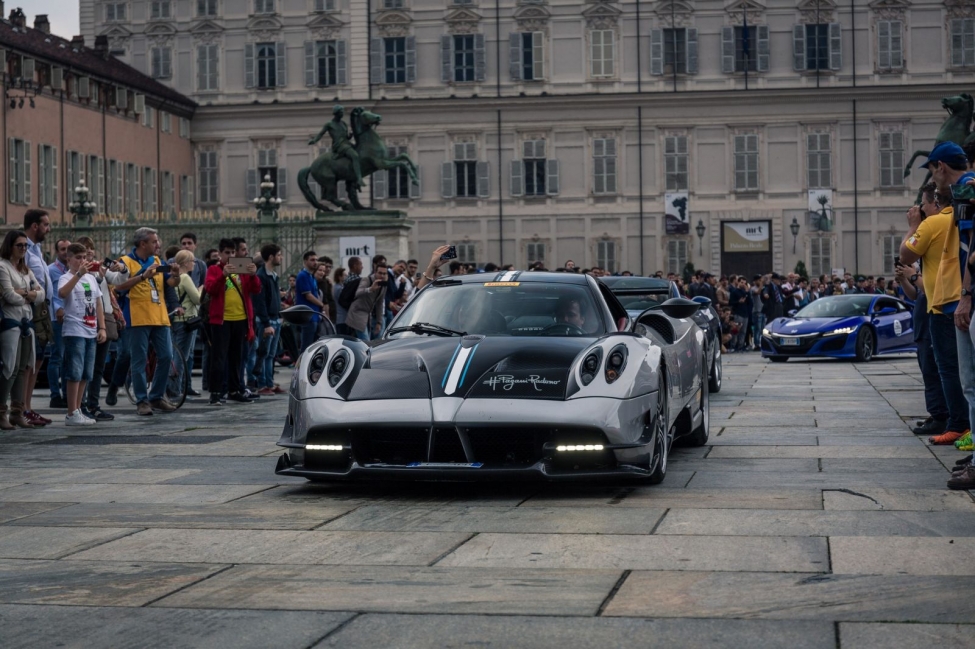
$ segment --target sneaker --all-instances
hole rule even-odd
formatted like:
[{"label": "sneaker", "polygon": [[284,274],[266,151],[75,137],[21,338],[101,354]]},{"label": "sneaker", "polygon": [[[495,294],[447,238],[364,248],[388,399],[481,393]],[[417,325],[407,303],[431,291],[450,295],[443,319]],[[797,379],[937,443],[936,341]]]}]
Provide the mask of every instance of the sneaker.
[{"label": "sneaker", "polygon": [[164,398],[160,399],[150,401],[150,405],[153,410],[157,410],[163,412],[174,412],[178,409],[174,405],[169,402]]},{"label": "sneaker", "polygon": [[919,422],[917,426],[912,429],[912,433],[919,435],[937,435],[945,432],[947,424],[947,420],[938,420],[930,417],[923,422]]},{"label": "sneaker", "polygon": [[242,394],[246,398],[252,400],[256,400],[260,399],[260,395],[257,391],[253,391],[249,388],[246,388]]},{"label": "sneaker", "polygon": [[8,419],[9,423],[19,428],[32,429],[36,427],[20,413],[16,412],[11,412]]},{"label": "sneaker", "polygon": [[221,399],[219,395],[211,395],[211,396],[208,402],[208,405],[216,407],[224,405],[224,401]]},{"label": "sneaker", "polygon": [[282,394],[286,394],[286,390],[285,390],[278,385],[276,383],[272,389],[274,393],[274,394],[278,395]]},{"label": "sneaker", "polygon": [[111,421],[115,419],[114,415],[103,410],[99,407],[96,407],[90,411],[90,416],[97,421]]},{"label": "sneaker", "polygon": [[226,393],[219,395],[219,400],[222,404],[226,404],[228,399],[228,395]]},{"label": "sneaker", "polygon": [[202,393],[192,388],[190,388],[187,392],[187,396],[194,397],[198,397],[202,396]]},{"label": "sneaker", "polygon": [[973,457],[971,454],[955,462],[955,467],[963,467],[964,465],[971,464]]},{"label": "sneaker", "polygon": [[67,404],[66,399],[60,396],[52,396],[50,402],[50,409],[60,409],[67,408]]},{"label": "sneaker", "polygon": [[112,406],[117,405],[118,398],[117,398],[119,387],[113,384],[108,387],[105,401],[107,405]]},{"label": "sneaker", "polygon": [[965,432],[969,432],[967,430],[964,432],[947,431],[940,435],[932,436],[927,439],[933,445],[948,445],[953,443],[964,436]]},{"label": "sneaker", "polygon": [[239,393],[235,393],[228,395],[228,400],[240,403],[249,404],[254,401],[243,394]]},{"label": "sneaker", "polygon": [[972,446],[972,436],[971,431],[968,431],[960,438],[954,442],[955,447],[961,450],[963,446]]},{"label": "sneaker", "polygon": [[264,387],[259,390],[258,393],[261,396],[275,396],[276,394],[273,389],[268,387]]},{"label": "sneaker", "polygon": [[23,414],[24,419],[34,426],[45,426],[53,422],[51,420],[33,411],[24,411]]},{"label": "sneaker", "polygon": [[142,401],[137,406],[137,414],[140,416],[152,416],[153,412],[152,408],[148,402]]},{"label": "sneaker", "polygon": [[94,424],[95,420],[87,417],[82,413],[80,409],[77,409],[65,417],[65,426],[89,426]]},{"label": "sneaker", "polygon": [[955,490],[966,490],[975,489],[975,466],[969,465],[958,475],[954,475],[947,481],[947,488]]}]

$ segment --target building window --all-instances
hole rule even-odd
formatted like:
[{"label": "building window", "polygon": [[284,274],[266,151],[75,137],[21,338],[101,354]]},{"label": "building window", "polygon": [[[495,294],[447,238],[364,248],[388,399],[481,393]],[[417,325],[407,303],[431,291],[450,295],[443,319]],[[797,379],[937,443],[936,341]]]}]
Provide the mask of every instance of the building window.
[{"label": "building window", "polygon": [[189,176],[183,174],[180,178],[180,210],[186,211],[194,209],[193,198],[193,179]]},{"label": "building window", "polygon": [[903,66],[903,44],[902,37],[903,31],[902,21],[877,21],[878,49],[878,69],[883,70],[901,70]]},{"label": "building window", "polygon": [[81,179],[85,177],[85,172],[84,167],[85,161],[85,157],[79,153],[74,151],[65,151],[65,179],[67,183],[67,193],[73,198],[74,188],[80,185]]},{"label": "building window", "polygon": [[156,170],[145,166],[142,170],[142,180],[143,192],[142,209],[144,213],[154,214],[157,210],[157,177]]},{"label": "building window", "polygon": [[597,241],[596,260],[596,265],[605,270],[611,273],[615,273],[617,269],[617,243],[614,241],[604,241]]},{"label": "building window", "polygon": [[130,214],[137,214],[139,210],[140,199],[139,201],[140,185],[139,168],[133,164],[127,164],[125,168],[125,187],[126,211]]},{"label": "building window", "polygon": [[617,144],[615,138],[595,138],[593,142],[593,193],[600,195],[616,194],[617,190]]},{"label": "building window", "polygon": [[513,79],[529,81],[544,79],[544,34],[540,32],[517,32],[511,34],[509,51],[510,55],[510,72]]},{"label": "building window", "polygon": [[171,19],[171,4],[170,0],[151,0],[150,5],[150,19]]},{"label": "building window", "polygon": [[186,118],[181,117],[179,120],[179,137],[188,139],[190,136],[190,121]]},{"label": "building window", "polygon": [[315,0],[315,12],[328,12],[335,11],[335,0]]},{"label": "building window", "polygon": [[197,0],[197,17],[213,17],[217,16],[218,10],[217,6],[218,4],[218,0]]},{"label": "building window", "polygon": [[384,57],[385,83],[390,84],[401,84],[406,83],[406,37],[390,37],[383,39]]},{"label": "building window", "polygon": [[457,261],[466,264],[472,264],[477,263],[476,254],[476,244],[468,242],[455,244],[457,255]]},{"label": "building window", "polygon": [[126,4],[123,2],[110,2],[105,4],[105,22],[122,22],[126,20]]},{"label": "building window", "polygon": [[[810,240],[810,262],[809,266],[811,275],[815,276],[828,275],[832,272],[832,252],[831,239],[827,237],[815,237]],[[898,240],[898,248],[900,243]]]},{"label": "building window", "polygon": [[455,35],[453,38],[453,80],[456,82],[466,82],[475,81],[476,64],[475,35]]},{"label": "building window", "polygon": [[169,47],[157,47],[151,49],[151,77],[158,79],[169,79],[171,76],[171,67],[172,49]]},{"label": "building window", "polygon": [[256,83],[257,87],[265,89],[277,86],[277,52],[275,43],[258,43],[256,46],[256,72],[257,76]]},{"label": "building window", "polygon": [[527,265],[530,266],[538,262],[544,266],[545,262],[545,244],[540,242],[530,242],[526,244],[526,255]]},{"label": "building window", "polygon": [[199,91],[215,91],[219,89],[218,82],[218,62],[219,50],[218,45],[214,44],[197,45],[197,86]]},{"label": "building window", "polygon": [[673,74],[675,70],[679,73],[685,72],[687,68],[687,36],[685,28],[669,28],[663,30],[664,70],[664,74]]},{"label": "building window", "polygon": [[665,158],[666,190],[671,191],[688,190],[688,145],[686,136],[671,136],[665,138]]},{"label": "building window", "polygon": [[336,41],[321,41],[316,43],[317,71],[317,85],[322,87],[336,85],[338,82],[337,78],[338,70],[338,57]]},{"label": "building window", "polygon": [[590,33],[591,43],[590,56],[591,62],[590,75],[595,78],[613,77],[615,73],[615,32],[611,30],[592,30]]},{"label": "building window", "polygon": [[105,208],[105,212],[119,214],[124,211],[123,200],[124,187],[122,181],[120,164],[115,160],[108,160],[107,179],[108,179],[107,190],[107,198]]},{"label": "building window", "polygon": [[806,70],[826,70],[830,69],[829,62],[829,24],[812,24],[805,26],[806,34]]},{"label": "building window", "polygon": [[831,175],[831,156],[830,135],[826,133],[808,133],[807,138],[807,173],[808,189],[830,188],[832,184]]},{"label": "building window", "polygon": [[899,234],[886,234],[882,236],[883,259],[883,271],[885,275],[895,273],[894,260],[898,255],[901,243],[904,237]]},{"label": "building window", "polygon": [[383,9],[400,9],[404,7],[404,0],[383,0]]},{"label": "building window", "polygon": [[528,140],[523,143],[524,189],[524,196],[546,196],[546,165],[545,140]]},{"label": "building window", "polygon": [[754,134],[747,135],[735,135],[734,140],[734,153],[735,191],[758,191],[759,187],[758,174],[758,136]]},{"label": "building window", "polygon": [[688,241],[681,239],[676,239],[667,241],[668,256],[667,263],[667,272],[681,275],[688,262]]},{"label": "building window", "polygon": [[903,186],[904,151],[904,134],[900,131],[892,131],[879,133],[880,169],[880,187],[885,188],[899,188]]},{"label": "building window", "polygon": [[956,67],[962,67],[975,65],[975,19],[971,18],[951,19],[950,28],[951,66]]},{"label": "building window", "polygon": [[745,26],[736,26],[734,29],[735,63],[735,72],[742,72],[746,71],[753,72],[758,72],[758,58],[755,52],[756,39],[757,35],[755,26],[743,27]]},{"label": "building window", "polygon": [[[395,167],[387,171],[388,186],[387,187],[387,196],[391,199],[410,199],[411,180],[406,169],[402,167]],[[400,146],[387,146],[387,157],[393,159],[400,155],[407,153],[407,148]]]},{"label": "building window", "polygon": [[11,203],[28,205],[31,201],[31,142],[11,137],[8,142],[9,166],[9,199]]},{"label": "building window", "polygon": [[170,172],[164,171],[162,175],[162,211],[166,214],[173,212],[175,201],[175,196],[174,177]]},{"label": "building window", "polygon": [[198,184],[199,192],[199,201],[201,205],[214,205],[218,203],[218,174],[217,151],[200,151],[198,157],[198,166],[199,180]]},{"label": "building window", "polygon": [[155,128],[155,109],[150,106],[145,106],[142,115],[142,122],[143,126],[150,128]]},{"label": "building window", "polygon": [[459,198],[473,198],[478,196],[477,185],[477,145],[473,142],[454,144],[455,196]]},{"label": "building window", "polygon": [[58,196],[58,153],[55,147],[48,145],[38,145],[38,178],[39,182],[38,193],[38,204],[42,207],[56,208]]},{"label": "building window", "polygon": [[257,169],[256,182],[252,188],[249,188],[248,195],[248,200],[252,200],[260,195],[260,191],[259,184],[268,179],[275,185],[271,195],[278,197],[278,153],[276,149],[259,149],[257,152]]},{"label": "building window", "polygon": [[255,0],[255,14],[273,14],[275,11],[275,0]]},{"label": "building window", "polygon": [[95,203],[104,209],[102,202],[102,189],[104,182],[104,159],[94,155],[87,156],[87,164],[85,177],[87,185],[89,189],[89,200]]},{"label": "building window", "polygon": [[161,121],[161,129],[163,133],[171,133],[171,114],[162,110],[160,119]]}]

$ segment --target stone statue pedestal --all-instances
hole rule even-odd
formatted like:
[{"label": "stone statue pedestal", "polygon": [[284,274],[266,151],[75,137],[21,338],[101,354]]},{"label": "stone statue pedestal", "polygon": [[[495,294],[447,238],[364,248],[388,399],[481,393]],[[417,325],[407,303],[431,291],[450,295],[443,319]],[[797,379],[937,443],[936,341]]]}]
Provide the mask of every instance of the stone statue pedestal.
[{"label": "stone statue pedestal", "polygon": [[[390,264],[399,259],[408,259],[410,255],[409,244],[410,234],[415,222],[406,218],[406,213],[398,210],[365,210],[353,212],[317,212],[313,226],[316,235],[314,249],[319,256],[328,256],[333,259],[335,268],[343,264],[343,260],[349,256],[371,257],[378,253],[384,255]],[[353,251],[340,249],[340,238],[361,238],[364,237],[375,237],[375,249],[367,251],[357,250]],[[367,261],[366,268],[371,265]]]}]

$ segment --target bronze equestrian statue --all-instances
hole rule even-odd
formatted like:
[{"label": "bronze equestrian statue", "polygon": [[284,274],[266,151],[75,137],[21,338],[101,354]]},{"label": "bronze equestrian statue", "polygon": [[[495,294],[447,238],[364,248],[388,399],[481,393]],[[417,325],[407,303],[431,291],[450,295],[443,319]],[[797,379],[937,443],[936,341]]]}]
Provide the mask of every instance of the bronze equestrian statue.
[{"label": "bronze equestrian statue", "polygon": [[[975,140],[975,133],[972,133],[972,122],[975,111],[975,99],[966,92],[959,95],[945,98],[941,102],[943,107],[949,114],[938,133],[934,146],[942,142],[950,141],[962,146]],[[930,151],[916,150],[907,163],[904,173],[905,178],[910,176],[914,162],[919,157],[926,157],[930,155]],[[929,171],[922,183],[922,187],[930,181],[931,175]],[[921,193],[919,189],[917,203],[921,203]]]}]

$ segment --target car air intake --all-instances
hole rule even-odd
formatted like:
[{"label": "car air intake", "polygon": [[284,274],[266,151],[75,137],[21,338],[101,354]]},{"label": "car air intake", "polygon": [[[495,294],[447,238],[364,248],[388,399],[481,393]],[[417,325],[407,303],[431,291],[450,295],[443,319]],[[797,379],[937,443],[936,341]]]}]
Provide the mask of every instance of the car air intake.
[{"label": "car air intake", "polygon": [[672,325],[668,319],[664,316],[656,314],[646,314],[640,319],[639,323],[654,331],[663,339],[666,344],[673,344],[675,337],[675,333]]}]

